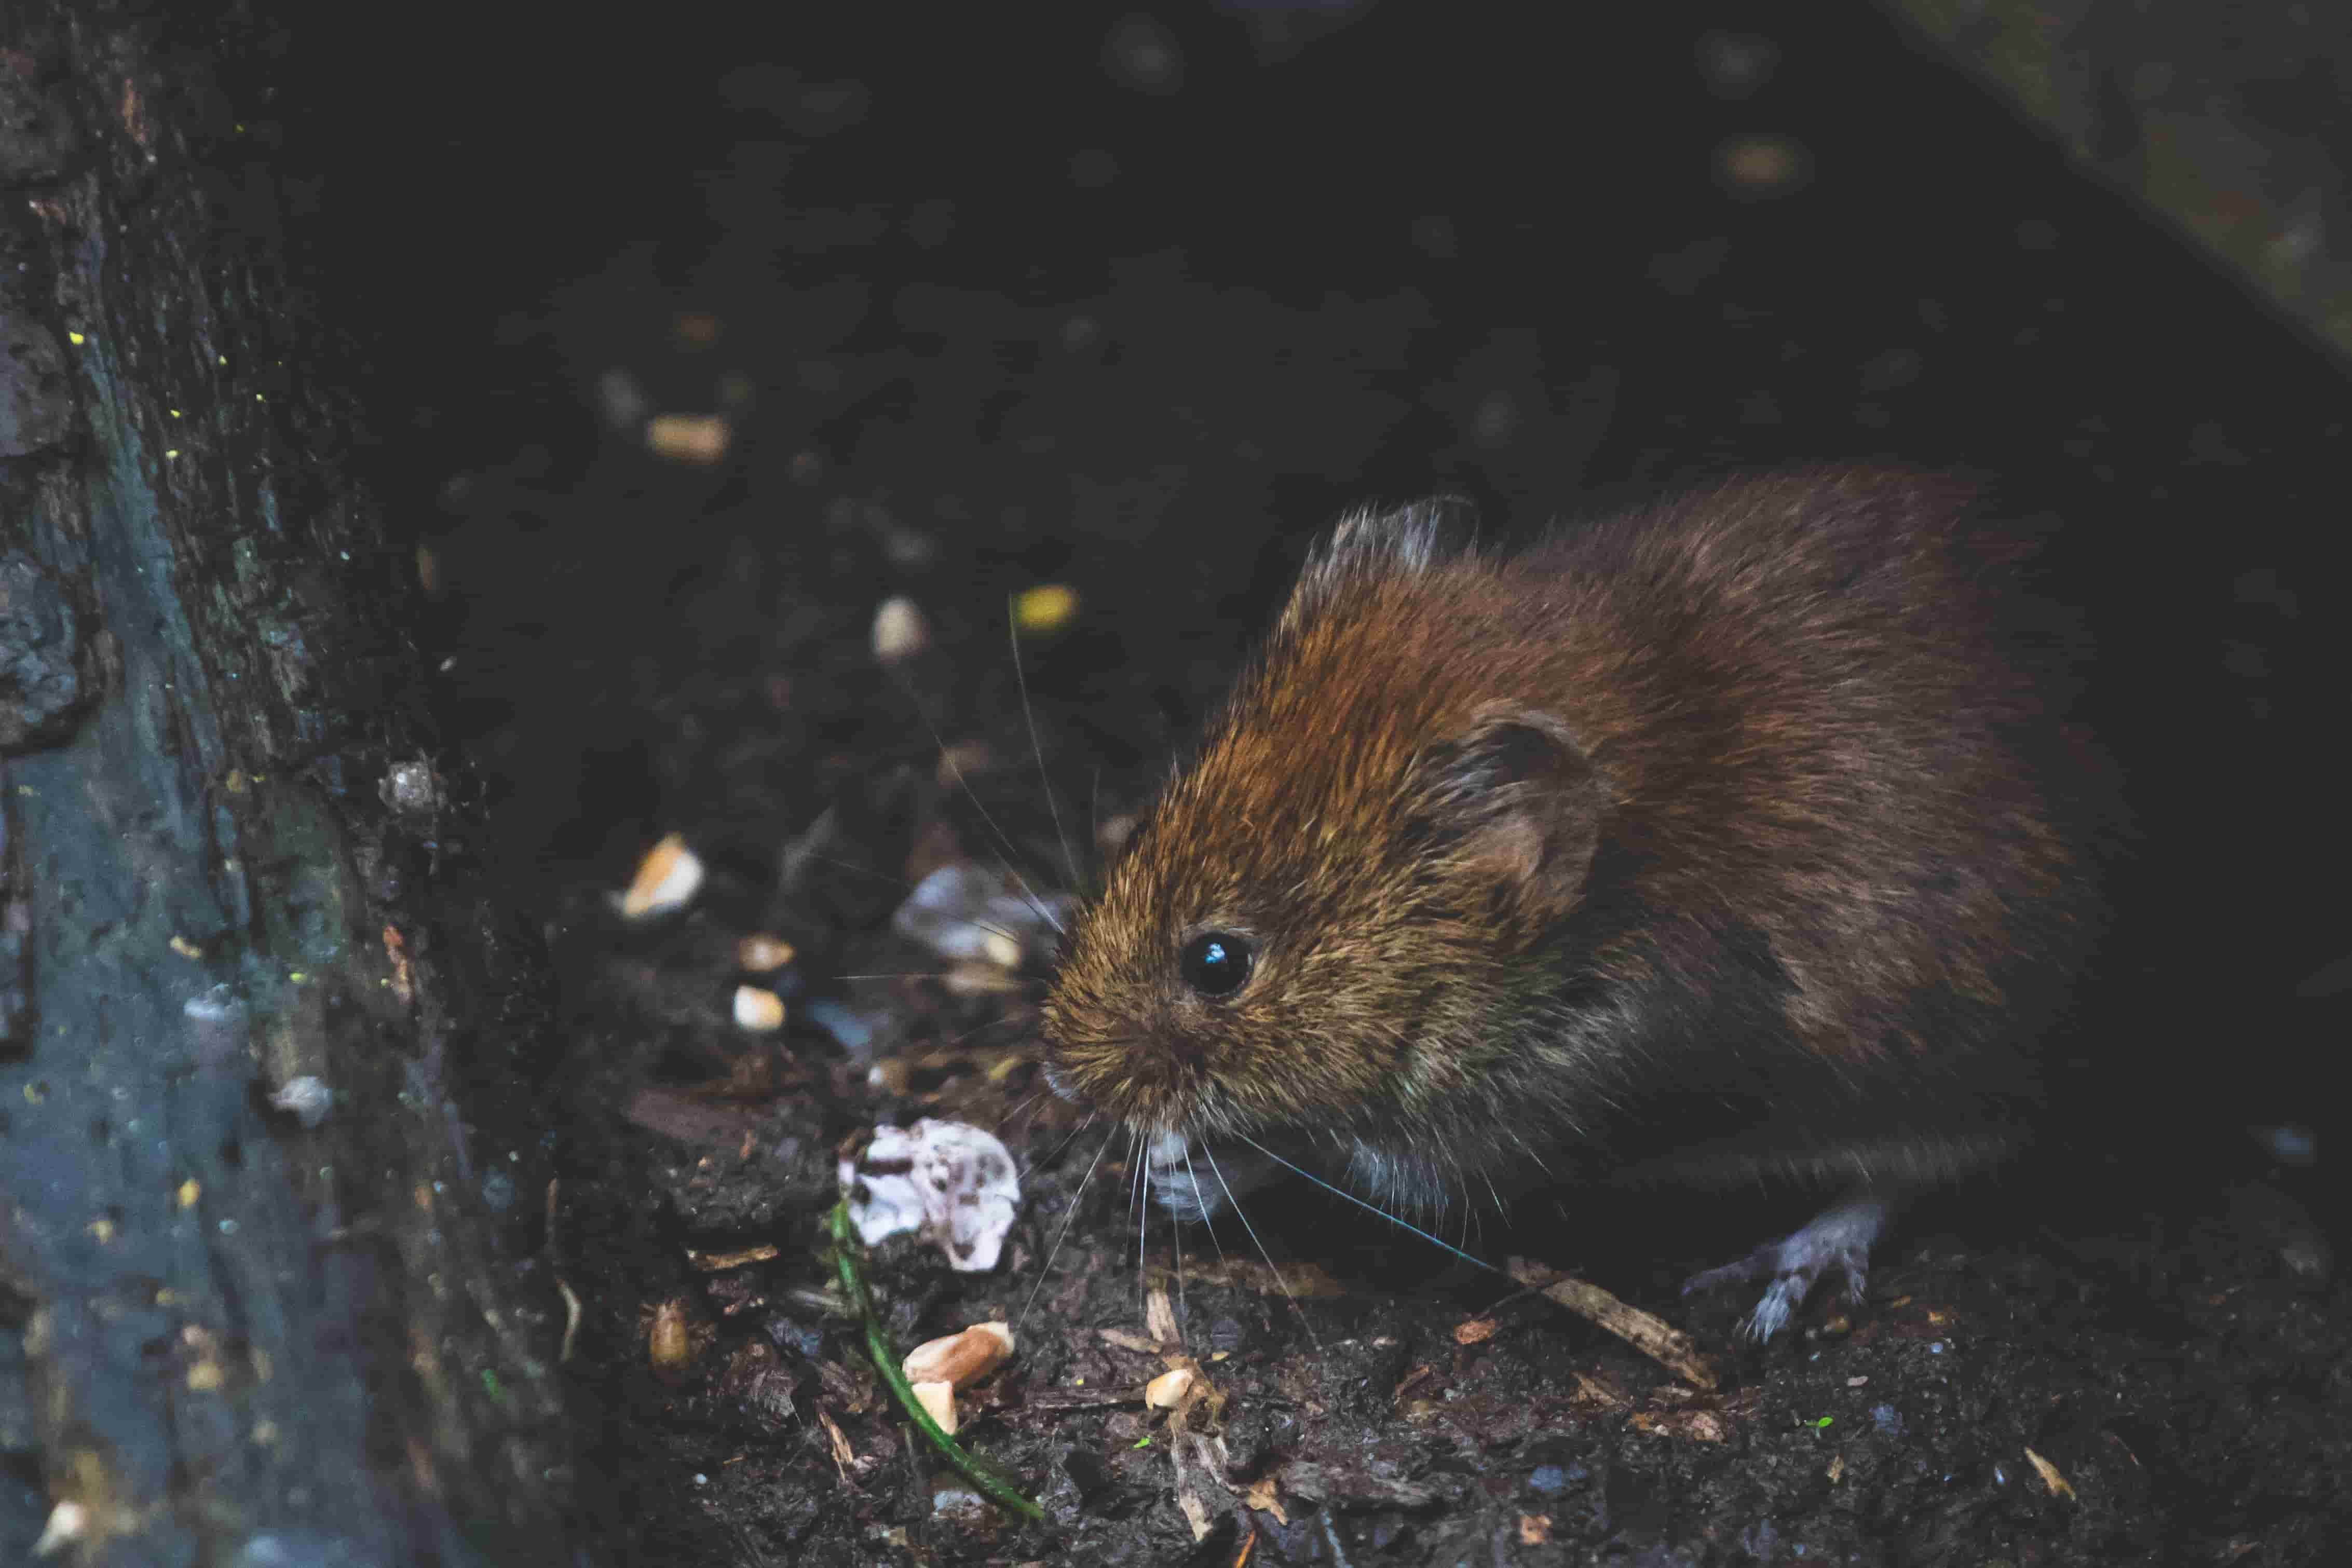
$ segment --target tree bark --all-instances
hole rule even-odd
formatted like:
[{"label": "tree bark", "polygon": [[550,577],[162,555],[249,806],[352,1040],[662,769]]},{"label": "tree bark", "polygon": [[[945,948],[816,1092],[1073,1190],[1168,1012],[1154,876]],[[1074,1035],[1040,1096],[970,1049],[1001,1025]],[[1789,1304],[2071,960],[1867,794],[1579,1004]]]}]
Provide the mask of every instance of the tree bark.
[{"label": "tree bark", "polygon": [[[155,19],[68,0],[14,0],[0,15],[0,1317],[22,1333],[22,1359],[0,1354],[0,1448],[37,1463],[47,1499],[0,1521],[0,1558],[18,1561],[45,1526],[61,1561],[123,1564],[572,1561],[571,1458],[556,1364],[565,1308],[537,1249],[547,1179],[535,1145],[488,1147],[449,1082],[513,1083],[551,1032],[533,1024],[534,954],[436,872],[461,822],[431,769],[419,657],[400,629],[414,587],[375,508],[339,465],[354,429],[317,334],[289,304],[275,194],[223,86],[228,66],[259,69],[224,22],[205,51],[168,46]],[[496,1032],[476,1026],[486,986],[501,993]]]}]

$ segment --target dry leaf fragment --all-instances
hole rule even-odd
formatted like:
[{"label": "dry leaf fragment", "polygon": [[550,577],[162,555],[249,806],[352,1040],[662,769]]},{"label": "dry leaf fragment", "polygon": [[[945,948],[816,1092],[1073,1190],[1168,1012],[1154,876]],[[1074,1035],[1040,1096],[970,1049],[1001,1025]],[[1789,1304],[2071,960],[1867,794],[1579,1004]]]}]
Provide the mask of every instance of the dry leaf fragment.
[{"label": "dry leaf fragment", "polygon": [[762,1243],[742,1249],[720,1252],[707,1252],[688,1248],[686,1254],[689,1266],[702,1272],[719,1272],[773,1260],[781,1254],[777,1244]]},{"label": "dry leaf fragment", "polygon": [[394,925],[387,924],[382,928],[381,939],[385,956],[392,970],[388,983],[394,998],[404,1007],[414,1006],[415,993],[414,962],[409,954],[404,937]]},{"label": "dry leaf fragment", "polygon": [[848,1480],[851,1469],[856,1465],[857,1457],[854,1448],[839,1426],[825,1408],[820,1405],[817,1411],[819,1421],[826,1434],[833,1459],[844,1481]]},{"label": "dry leaf fragment", "polygon": [[1457,1324],[1453,1331],[1453,1336],[1456,1343],[1465,1347],[1482,1343],[1494,1335],[1498,1331],[1498,1321],[1491,1317],[1475,1317]]},{"label": "dry leaf fragment", "polygon": [[2051,1495],[2072,1500],[2075,1499],[2075,1491],[2055,1465],[2030,1447],[2022,1450]]},{"label": "dry leaf fragment", "polygon": [[1254,1511],[1266,1512],[1286,1527],[1289,1521],[1279,1500],[1276,1476],[1268,1475],[1252,1482],[1241,1495],[1244,1506]]}]

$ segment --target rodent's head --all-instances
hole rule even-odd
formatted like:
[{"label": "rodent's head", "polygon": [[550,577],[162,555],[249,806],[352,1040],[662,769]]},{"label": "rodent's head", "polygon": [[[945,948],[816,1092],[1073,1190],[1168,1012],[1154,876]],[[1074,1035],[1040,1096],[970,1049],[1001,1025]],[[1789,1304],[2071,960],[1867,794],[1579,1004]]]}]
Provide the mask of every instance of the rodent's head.
[{"label": "rodent's head", "polygon": [[1216,1135],[1305,1126],[1371,1134],[1403,1124],[1479,1080],[1514,1035],[1511,1019],[1539,1003],[1524,954],[1579,900],[1606,803],[1600,775],[1569,727],[1528,699],[1541,684],[1513,664],[1526,642],[1525,606],[1488,560],[1440,542],[1441,517],[1417,510],[1352,517],[1318,551],[1257,664],[1242,681],[1196,761],[1169,785],[1073,935],[1044,1011],[1055,1086],[1139,1129]]}]

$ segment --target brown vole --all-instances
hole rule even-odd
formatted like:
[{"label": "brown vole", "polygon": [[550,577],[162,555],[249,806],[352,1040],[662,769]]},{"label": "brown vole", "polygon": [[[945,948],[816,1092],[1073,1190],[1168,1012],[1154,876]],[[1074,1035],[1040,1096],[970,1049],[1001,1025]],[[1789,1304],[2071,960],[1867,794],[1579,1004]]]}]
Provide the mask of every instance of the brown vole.
[{"label": "brown vole", "polygon": [[1314,1168],[1390,1211],[1425,1209],[1494,1183],[1793,1176],[1841,1185],[1847,1196],[1799,1233],[1693,1283],[1771,1278],[1749,1327],[1769,1335],[1832,1264],[1858,1292],[1867,1252],[1899,1188],[1960,1172],[2000,1152],[2034,1082],[2031,1049],[2061,1004],[2097,922],[2084,840],[2089,766],[2061,728],[2009,564],[2020,550],[1977,518],[1966,486],[1922,476],[1836,470],[1738,480],[1557,535],[1516,557],[1479,553],[1439,505],[1349,517],[1314,554],[1266,645],[1191,764],[1170,783],[1070,940],[1044,1014],[1055,1087],[1152,1138],[1160,1201],[1195,1216],[1221,1207],[1242,1146]]}]

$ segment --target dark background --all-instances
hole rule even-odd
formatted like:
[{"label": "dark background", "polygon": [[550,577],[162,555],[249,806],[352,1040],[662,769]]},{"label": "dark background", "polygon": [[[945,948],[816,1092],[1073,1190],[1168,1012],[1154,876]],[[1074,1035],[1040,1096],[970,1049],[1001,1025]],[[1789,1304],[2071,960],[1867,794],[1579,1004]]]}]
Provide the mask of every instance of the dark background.
[{"label": "dark background", "polygon": [[[2098,636],[2090,711],[2132,786],[2140,841],[2117,883],[2123,925],[2089,1003],[2060,1127],[2066,1141],[2158,1157],[2076,1172],[2153,1209],[2269,1158],[2247,1128],[2342,1124],[2325,1095],[2352,988],[2340,738],[2345,731],[2343,368],[2143,211],[2088,183],[2035,133],[1864,5],[1612,7],[1604,26],[1391,0],[1372,7],[1171,7],[1125,17],[1013,8],[646,13],[606,29],[576,14],[423,7],[284,30],[281,82],[215,150],[226,177],[284,182],[306,308],[343,333],[378,438],[354,459],[394,504],[397,571],[431,559],[415,632],[436,674],[449,773],[488,801],[492,831],[461,846],[559,938],[657,835],[683,831],[719,871],[706,905],[751,922],[773,882],[775,852],[821,808],[971,734],[1025,748],[1005,596],[1049,581],[1080,592],[1075,624],[1022,645],[1045,769],[1063,800],[1101,815],[1136,804],[1215,699],[1318,528],[1365,497],[1464,492],[1505,530],[1725,467],[1870,459],[1981,475],[2016,516],[2053,524],[2046,577]],[[944,653],[909,693],[866,653],[873,607],[896,593],[920,602]],[[728,413],[734,439],[718,464],[665,461],[639,439],[642,410]],[[1034,776],[1013,768],[994,784],[1037,803]]]},{"label": "dark background", "polygon": [[[1567,35],[1505,13],[1398,4],[1361,8],[1186,7],[1097,23],[1014,11],[801,8],[739,21],[688,13],[621,30],[451,9],[288,35],[307,99],[251,128],[316,206],[298,225],[328,318],[354,327],[383,444],[368,457],[450,584],[420,636],[448,651],[454,732],[496,775],[509,860],[558,883],[609,874],[648,832],[698,824],[758,837],[792,758],[727,758],[726,727],[794,646],[772,615],[786,559],[805,586],[814,560],[855,611],[908,590],[955,635],[1001,636],[1004,591],[1059,579],[1086,595],[1078,632],[1032,653],[1037,702],[1078,713],[1097,768],[1148,768],[1192,725],[1314,529],[1353,501],[1454,489],[1524,525],[1700,469],[1871,457],[1990,475],[2019,512],[2063,520],[2049,559],[2056,592],[2089,612],[2102,645],[2098,715],[2137,790],[2151,876],[2131,891],[2170,993],[2144,1060],[2203,1089],[2295,1076],[2282,1039],[2336,1045],[2298,986],[2352,948],[2336,894],[2347,840],[2334,757],[2344,727],[2342,369],[2141,212],[2073,175],[2050,147],[1865,6],[1659,6]],[[596,420],[597,377],[619,369],[659,408],[709,409],[733,391],[738,438],[718,466],[662,463]],[[1795,179],[1758,189],[1726,174],[1735,148],[1760,139],[1793,162]],[[709,319],[708,343],[680,337],[680,315]]]}]

